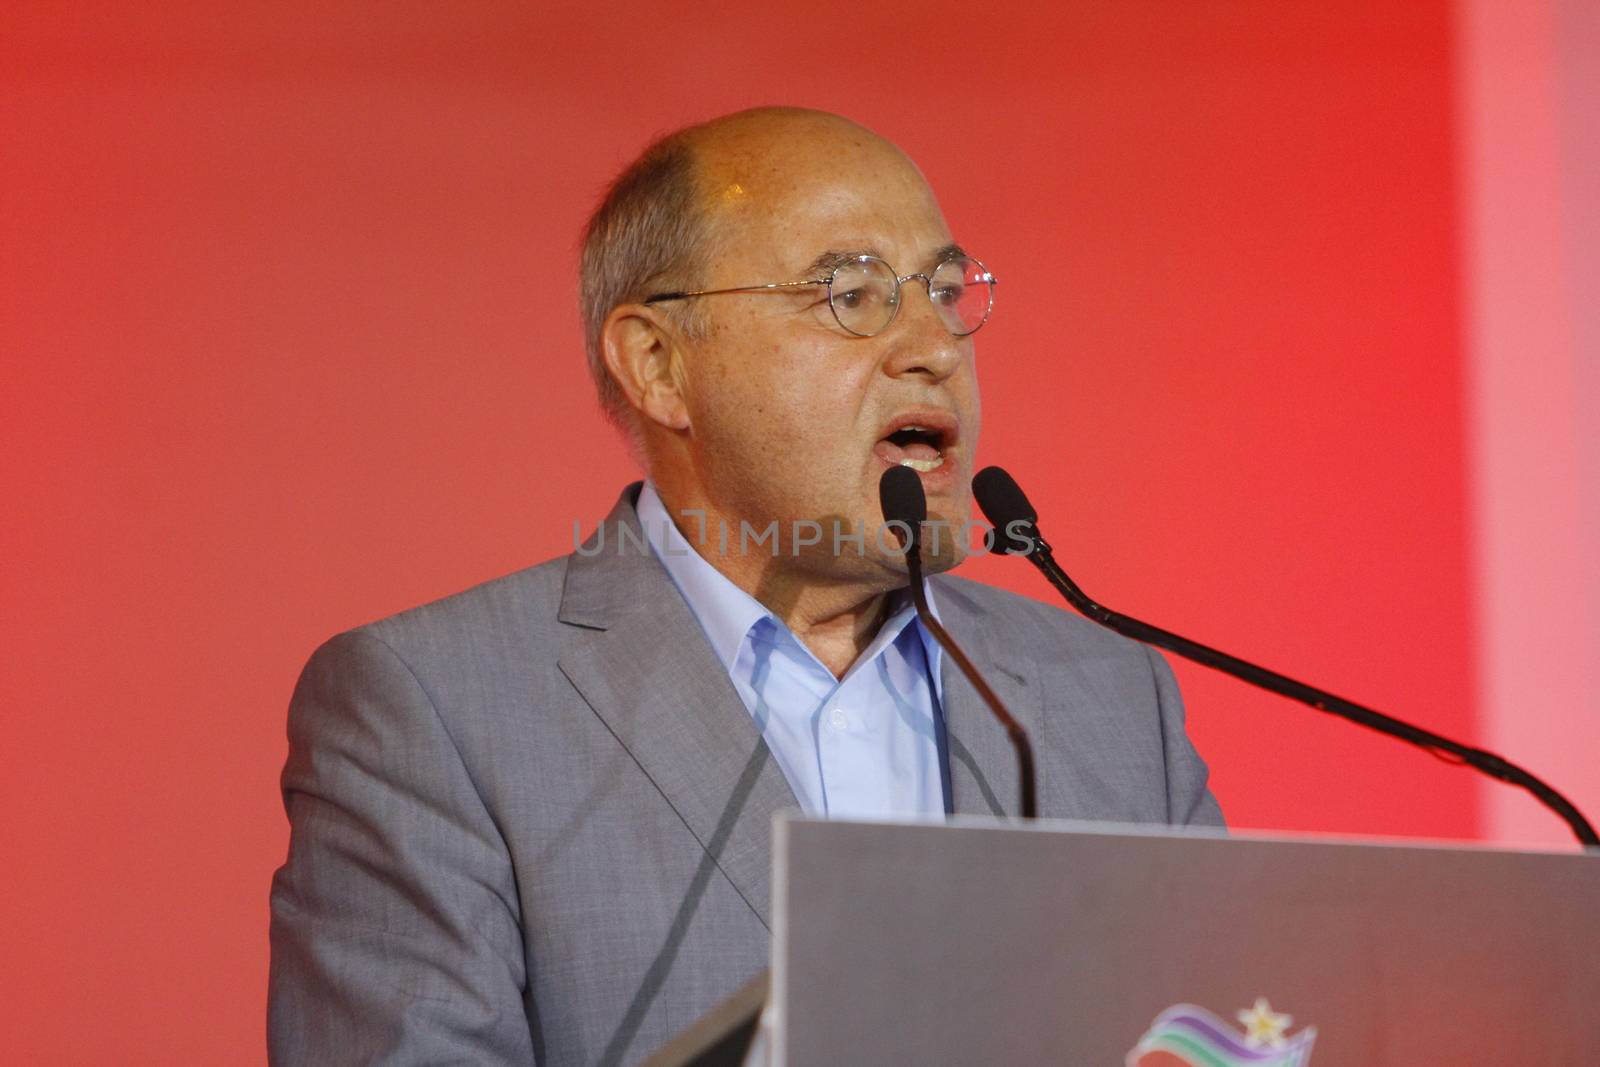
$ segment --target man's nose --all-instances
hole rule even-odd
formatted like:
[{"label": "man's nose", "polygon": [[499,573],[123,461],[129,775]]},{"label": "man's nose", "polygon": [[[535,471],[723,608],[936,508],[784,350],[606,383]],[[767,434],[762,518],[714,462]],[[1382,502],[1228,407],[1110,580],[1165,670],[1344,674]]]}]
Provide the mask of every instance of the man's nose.
[{"label": "man's nose", "polygon": [[926,278],[914,276],[902,282],[900,293],[901,306],[895,321],[885,333],[889,347],[884,371],[892,376],[923,375],[935,381],[942,381],[956,372],[969,354],[972,343],[970,337],[958,337],[952,334],[928,296]]}]

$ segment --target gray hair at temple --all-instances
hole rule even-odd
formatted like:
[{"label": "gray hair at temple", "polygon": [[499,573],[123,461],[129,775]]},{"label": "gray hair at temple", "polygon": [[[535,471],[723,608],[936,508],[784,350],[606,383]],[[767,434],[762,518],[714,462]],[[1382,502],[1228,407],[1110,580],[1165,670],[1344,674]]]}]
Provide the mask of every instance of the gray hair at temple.
[{"label": "gray hair at temple", "polygon": [[[626,431],[633,429],[626,397],[611,376],[604,360],[602,330],[607,316],[616,306],[641,300],[655,291],[692,288],[706,266],[710,246],[706,206],[697,188],[695,161],[687,130],[679,130],[654,142],[612,182],[585,228],[580,265],[580,307],[589,369],[602,407],[611,421]],[[660,305],[662,313],[674,316],[688,335],[703,333],[703,321],[690,304]]]}]

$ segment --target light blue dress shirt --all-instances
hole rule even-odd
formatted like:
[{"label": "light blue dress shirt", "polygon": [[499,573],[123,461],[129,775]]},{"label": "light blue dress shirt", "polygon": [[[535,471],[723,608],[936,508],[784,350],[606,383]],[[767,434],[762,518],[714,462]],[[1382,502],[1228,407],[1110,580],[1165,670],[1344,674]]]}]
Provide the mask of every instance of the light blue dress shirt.
[{"label": "light blue dress shirt", "polygon": [[677,529],[652,485],[646,482],[636,508],[648,542],[682,594],[755,721],[804,810],[811,815],[853,818],[900,818],[942,815],[945,810],[936,709],[941,698],[939,675],[942,650],[919,622],[908,597],[883,624],[875,639],[839,680],[775,616],[706,561]]}]

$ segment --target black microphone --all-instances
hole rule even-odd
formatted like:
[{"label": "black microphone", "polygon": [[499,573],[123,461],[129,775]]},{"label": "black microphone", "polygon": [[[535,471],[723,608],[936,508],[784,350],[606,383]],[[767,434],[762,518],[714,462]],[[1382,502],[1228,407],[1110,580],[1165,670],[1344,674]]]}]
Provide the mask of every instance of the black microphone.
[{"label": "black microphone", "polygon": [[880,505],[887,524],[900,526],[909,574],[909,587],[916,611],[923,625],[956,664],[1005,730],[1015,751],[1019,769],[1020,811],[1024,819],[1036,818],[1035,768],[1031,743],[1026,731],[1009,712],[966,655],[930,611],[924,590],[921,555],[921,525],[927,514],[925,494],[917,472],[903,466],[892,466],[880,478]]},{"label": "black microphone", "polygon": [[925,492],[915,471],[903,466],[896,465],[886,470],[880,479],[879,492],[881,510],[887,524],[901,527],[896,533],[906,551],[908,565],[920,572],[921,525],[926,519],[927,512]]},{"label": "black microphone", "polygon": [[1004,552],[1026,556],[1074,608],[1092,620],[1119,633],[1228,674],[1243,681],[1412,744],[1452,762],[1462,763],[1505,783],[1523,788],[1565,821],[1584,846],[1600,846],[1600,837],[1580,811],[1558,791],[1531,773],[1495,753],[1456,742],[1435,733],[1109,609],[1090,599],[1055,561],[1051,547],[1037,529],[1037,514],[1016,482],[1003,469],[992,466],[977,473],[972,484],[979,507],[996,530],[995,545]]}]

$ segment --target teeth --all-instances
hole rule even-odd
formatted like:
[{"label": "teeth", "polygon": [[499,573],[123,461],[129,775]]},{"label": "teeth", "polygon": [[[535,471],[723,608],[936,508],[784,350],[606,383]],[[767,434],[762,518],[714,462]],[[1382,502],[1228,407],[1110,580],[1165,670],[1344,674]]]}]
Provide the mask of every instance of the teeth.
[{"label": "teeth", "polygon": [[930,460],[924,460],[904,458],[899,461],[901,466],[908,467],[920,472],[930,472],[940,467],[944,461],[944,457],[940,456]]}]

